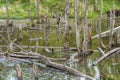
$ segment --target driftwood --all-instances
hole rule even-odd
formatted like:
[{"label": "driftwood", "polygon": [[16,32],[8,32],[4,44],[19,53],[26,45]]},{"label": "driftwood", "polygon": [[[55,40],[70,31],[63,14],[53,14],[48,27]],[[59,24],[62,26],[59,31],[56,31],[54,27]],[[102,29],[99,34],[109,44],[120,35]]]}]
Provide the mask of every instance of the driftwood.
[{"label": "driftwood", "polygon": [[[16,54],[17,55],[13,54],[10,54],[10,57],[18,58],[23,59],[30,59],[35,58],[33,59],[38,58],[39,60],[43,60],[45,62],[46,66],[50,67],[61,70],[68,72],[70,74],[72,74],[80,77],[82,77],[80,76],[85,77],[89,79],[93,79],[93,78],[85,74],[80,72],[75,69],[69,67],[62,64],[60,64],[53,62],[47,57],[39,54],[39,53],[30,52],[28,53],[24,53],[22,54],[26,54],[21,56]],[[1,53],[1,56],[5,56],[5,53]]]},{"label": "driftwood", "polygon": [[120,47],[116,48],[110,51],[103,55],[103,56],[93,63],[93,65],[96,65],[100,63],[106,59],[108,58],[115,53],[118,54],[116,53],[120,53]]}]

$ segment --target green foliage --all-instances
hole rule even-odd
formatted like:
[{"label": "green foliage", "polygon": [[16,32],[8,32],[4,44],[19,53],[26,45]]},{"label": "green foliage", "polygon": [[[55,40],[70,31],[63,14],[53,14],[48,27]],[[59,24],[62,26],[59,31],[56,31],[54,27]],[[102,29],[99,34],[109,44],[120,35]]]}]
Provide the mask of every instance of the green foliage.
[{"label": "green foliage", "polygon": [[[28,14],[28,9],[31,9],[32,11],[32,15],[35,19],[36,15],[35,17],[36,13],[35,12],[36,8],[35,10],[34,0],[28,1],[30,0],[9,0],[9,14],[11,18],[16,19],[25,19],[29,17]],[[39,12],[40,16],[41,14],[45,14],[49,16],[53,13],[56,14],[64,14],[65,4],[65,0],[39,0],[40,9],[39,10],[40,14]],[[94,4],[94,0],[89,0],[89,15],[88,13],[89,19],[93,20],[94,19],[100,15],[100,0],[98,0],[98,11],[96,12],[94,12],[93,8]],[[113,4],[115,4],[115,8],[120,9],[119,1],[111,0],[107,1],[109,0],[104,0],[103,10],[103,14],[107,13],[105,12],[113,8]],[[69,16],[70,18],[74,18],[74,0],[69,0],[70,2]],[[79,12],[82,14],[79,14],[80,16],[84,18],[84,9],[81,8],[80,6],[81,6],[83,5],[84,6],[84,2],[85,1],[82,1],[78,2],[82,4],[82,5],[80,5],[79,6],[80,10],[79,8]],[[5,9],[6,0],[0,0],[0,9],[4,7]],[[6,18],[6,12],[2,10],[1,12],[0,10],[0,17],[1,19]]]}]

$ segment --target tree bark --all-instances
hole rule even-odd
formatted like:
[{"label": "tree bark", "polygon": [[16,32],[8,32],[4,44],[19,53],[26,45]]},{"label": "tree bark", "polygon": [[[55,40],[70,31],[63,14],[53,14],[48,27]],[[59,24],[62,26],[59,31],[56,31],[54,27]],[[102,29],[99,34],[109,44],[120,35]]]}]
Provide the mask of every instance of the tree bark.
[{"label": "tree bark", "polygon": [[112,48],[113,40],[114,28],[115,19],[114,21],[115,15],[115,10],[114,9],[112,10],[114,11],[110,10],[110,29],[109,42],[109,48],[111,49]]},{"label": "tree bark", "polygon": [[[83,54],[85,54],[86,56],[87,52],[85,51],[87,51],[88,37],[88,0],[85,0],[85,16],[84,29],[84,35],[83,48]],[[85,73],[87,73],[87,68],[88,70],[87,63],[87,58],[88,57],[84,56],[84,61],[85,69]]]},{"label": "tree bark", "polygon": [[68,16],[69,4],[69,0],[66,0],[66,4],[65,13],[65,38],[64,47],[64,51],[66,59],[66,62],[69,58],[69,53],[68,55],[69,50],[68,52],[69,46],[69,26],[68,19],[69,17]]},{"label": "tree bark", "polygon": [[6,0],[6,12],[7,20],[6,19],[7,26],[7,31],[8,41],[9,43],[11,39],[10,38],[10,25],[9,27],[10,22],[9,17],[8,4],[8,2],[10,1]]},{"label": "tree bark", "polygon": [[98,6],[98,0],[94,0],[94,11],[96,12],[98,9],[97,4]]},{"label": "tree bark", "polygon": [[37,24],[41,23],[39,21],[39,7],[38,0],[35,0],[36,13]]},{"label": "tree bark", "polygon": [[79,0],[75,0],[75,21],[76,33],[76,42],[78,54],[80,54],[80,34],[79,36],[80,32],[78,24],[78,4]]},{"label": "tree bark", "polygon": [[103,7],[103,0],[101,0],[100,4],[101,2],[100,7],[100,18],[99,23],[99,27],[98,34],[99,32],[99,37],[98,44],[99,42],[99,47],[105,48],[105,44],[104,46],[101,36],[101,32],[102,20]]}]

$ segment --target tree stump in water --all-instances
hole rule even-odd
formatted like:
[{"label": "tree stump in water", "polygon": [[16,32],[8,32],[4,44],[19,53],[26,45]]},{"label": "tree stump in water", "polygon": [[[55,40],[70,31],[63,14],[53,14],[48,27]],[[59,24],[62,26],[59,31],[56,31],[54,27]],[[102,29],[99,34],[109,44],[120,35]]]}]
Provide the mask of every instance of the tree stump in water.
[{"label": "tree stump in water", "polygon": [[38,66],[35,64],[33,64],[33,70],[34,76],[34,80],[38,80]]},{"label": "tree stump in water", "polygon": [[21,68],[19,64],[17,64],[16,67],[16,71],[18,80],[23,80],[22,72]]}]

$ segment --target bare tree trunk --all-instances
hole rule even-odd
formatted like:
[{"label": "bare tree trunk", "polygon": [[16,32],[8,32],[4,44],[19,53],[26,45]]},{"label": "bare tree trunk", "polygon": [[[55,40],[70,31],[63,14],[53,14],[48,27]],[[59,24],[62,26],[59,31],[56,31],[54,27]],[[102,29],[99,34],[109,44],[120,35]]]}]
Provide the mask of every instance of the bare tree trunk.
[{"label": "bare tree trunk", "polygon": [[[66,2],[65,15],[65,23],[66,21],[65,26],[65,38],[64,47],[64,51],[66,59],[65,65],[69,66],[67,62],[70,57],[69,54],[69,49],[68,51],[69,47],[69,26],[68,17],[69,19],[68,14],[69,4],[69,0],[65,0]],[[68,74],[66,77],[66,80],[70,80],[70,76]]]},{"label": "bare tree trunk", "polygon": [[[80,34],[79,36],[80,32],[78,24],[78,6],[79,0],[75,0],[75,22],[76,34],[76,43],[78,54],[78,58],[77,69],[80,70],[80,58],[81,60],[80,56],[81,52],[80,47]],[[78,77],[77,80],[80,80],[80,77]]]},{"label": "bare tree trunk", "polygon": [[99,33],[98,31],[99,35],[99,42],[98,40],[99,44],[99,47],[105,48],[105,44],[104,46],[101,36],[101,31],[102,21],[101,23],[102,19],[103,7],[103,0],[101,0],[100,10],[100,14],[99,27],[99,31],[98,29]]},{"label": "bare tree trunk", "polygon": [[6,11],[7,21],[6,19],[7,26],[7,30],[8,40],[10,43],[11,38],[10,40],[10,30],[9,23],[10,23],[9,19],[9,15],[8,6],[8,2],[10,1],[6,0]]},{"label": "bare tree trunk", "polygon": [[[100,9],[100,14],[99,27],[99,31],[98,29],[99,33],[99,38],[98,43],[99,41],[99,47],[104,48],[105,48],[105,47],[102,40],[101,36],[101,32],[102,20],[103,7],[103,0],[101,0]],[[100,74],[103,75],[103,70],[102,65],[99,65],[100,69]],[[101,57],[101,54],[100,55]],[[101,77],[100,76],[100,78],[101,78]]]},{"label": "bare tree trunk", "polygon": [[[112,11],[111,9],[110,14],[110,30],[109,43],[109,47],[111,50],[113,43],[113,39],[114,29],[115,19],[114,21],[115,15],[115,10]],[[113,7],[113,9],[114,9],[114,8]]]},{"label": "bare tree trunk", "polygon": [[[20,41],[19,44],[21,47],[23,40],[22,42],[23,38],[23,35],[22,24],[19,28],[19,35],[17,40]],[[13,42],[14,42],[14,41],[13,40]]]},{"label": "bare tree trunk", "polygon": [[17,64],[16,67],[16,71],[18,80],[23,80],[22,72],[21,68],[19,64]]},{"label": "bare tree trunk", "polygon": [[6,12],[7,20],[9,20],[9,16],[8,7],[8,2],[10,1],[6,0]]},{"label": "bare tree trunk", "polygon": [[39,7],[38,0],[35,0],[36,12],[36,13],[37,25],[39,22]]},{"label": "bare tree trunk", "polygon": [[84,29],[84,37],[83,46],[83,50],[87,51],[87,43],[88,37],[87,39],[88,32],[87,34],[88,30],[88,0],[85,0],[85,16]]},{"label": "bare tree trunk", "polygon": [[38,80],[38,66],[35,64],[33,64],[33,70],[34,76],[34,80]]},{"label": "bare tree trunk", "polygon": [[78,24],[78,4],[79,0],[75,0],[75,21],[76,33],[76,42],[78,53],[79,55],[80,53],[80,34],[79,36],[80,32]]},{"label": "bare tree trunk", "polygon": [[45,18],[46,22],[46,26],[45,39],[45,45],[48,46],[48,38],[50,26],[49,27],[49,22],[47,18],[48,17]]},{"label": "bare tree trunk", "polygon": [[58,40],[61,34],[60,23],[60,21],[61,19],[59,14],[57,17],[57,28],[58,38]]},{"label": "bare tree trunk", "polygon": [[[87,52],[87,48],[88,38],[88,0],[85,0],[85,16],[84,29],[84,35],[83,48],[83,54],[87,55],[86,54]],[[87,58],[88,57],[84,56],[84,59],[85,71],[87,74],[87,68],[88,70],[87,63]]]},{"label": "bare tree trunk", "polygon": [[65,13],[65,23],[66,21],[65,26],[65,36],[64,49],[66,60],[70,59],[69,58],[68,50],[69,48],[69,38],[68,40],[69,34],[69,30],[68,17],[69,19],[68,14],[69,4],[69,0],[66,0],[66,4]]},{"label": "bare tree trunk", "polygon": [[109,48],[113,47],[112,46],[111,47],[112,43],[113,32],[113,28],[112,19],[113,13],[111,9],[110,12],[110,28],[111,32],[110,30],[109,40],[110,38],[109,43]]},{"label": "bare tree trunk", "polygon": [[90,23],[88,26],[88,49],[91,50],[92,50],[92,37],[91,39],[92,35],[92,25]]},{"label": "bare tree trunk", "polygon": [[[33,20],[30,8],[28,11],[29,15],[30,23],[30,28],[31,28],[33,28],[35,26]],[[31,39],[32,39],[32,32],[34,32],[30,29],[30,31],[29,35],[30,39]],[[30,40],[30,44],[31,44],[31,40]],[[31,48],[30,46],[30,50],[31,52]]]},{"label": "bare tree trunk", "polygon": [[94,0],[94,11],[97,11],[98,9],[97,4],[98,6],[98,0]]},{"label": "bare tree trunk", "polygon": [[[37,21],[36,22],[37,28],[41,28],[38,26],[40,25],[39,22],[40,24],[39,17],[39,4],[38,0],[35,0],[36,13],[36,17]],[[36,52],[38,52],[39,40],[38,38],[36,41]],[[39,35],[39,30],[38,33]],[[36,36],[37,36],[37,35],[36,34]]]},{"label": "bare tree trunk", "polygon": [[101,41],[102,43],[101,34],[101,26],[102,14],[103,4],[103,0],[101,0],[100,10],[100,14],[99,27],[99,31],[98,29],[99,33],[99,47],[101,47]]},{"label": "bare tree trunk", "polygon": [[36,41],[36,52],[38,52],[39,40],[38,38]]},{"label": "bare tree trunk", "polygon": [[28,10],[30,22],[31,23],[30,27],[33,28],[35,26],[33,20],[32,16],[31,9]]}]

